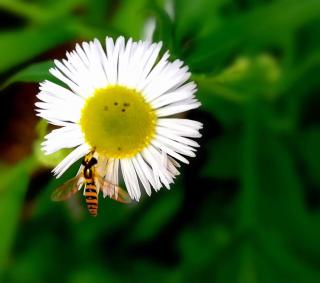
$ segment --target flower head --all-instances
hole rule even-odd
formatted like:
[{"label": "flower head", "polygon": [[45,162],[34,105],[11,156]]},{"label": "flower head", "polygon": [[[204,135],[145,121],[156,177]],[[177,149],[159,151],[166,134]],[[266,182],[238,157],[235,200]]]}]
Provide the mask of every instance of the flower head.
[{"label": "flower head", "polygon": [[106,51],[98,40],[77,45],[74,51],[65,53],[67,58],[61,61],[55,60],[55,68],[50,69],[51,74],[61,81],[62,86],[47,80],[40,84],[39,100],[36,104],[38,115],[59,128],[54,130],[46,136],[42,146],[47,155],[64,148],[75,148],[53,171],[58,178],[75,162],[94,149],[98,160],[98,165],[106,167],[104,178],[114,184],[119,184],[119,173],[121,172],[129,194],[131,198],[138,200],[141,196],[140,185],[150,196],[152,188],[158,191],[163,185],[168,188],[178,173],[179,162],[188,163],[186,157],[194,157],[198,143],[189,138],[201,137],[199,131],[203,125],[196,121],[177,118],[171,116],[201,106],[194,95],[197,86],[192,82],[187,82],[190,76],[188,69],[180,59],[170,63],[168,51],[159,59],[162,43],[135,42],[130,39],[126,42],[122,36],[115,41],[111,38],[106,38]]}]

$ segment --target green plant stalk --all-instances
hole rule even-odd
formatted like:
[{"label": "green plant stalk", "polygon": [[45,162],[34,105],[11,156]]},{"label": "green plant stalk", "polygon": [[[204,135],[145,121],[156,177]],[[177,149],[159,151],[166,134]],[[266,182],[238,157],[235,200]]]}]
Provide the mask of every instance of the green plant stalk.
[{"label": "green plant stalk", "polygon": [[0,280],[2,283],[1,277],[7,266],[11,248],[14,242],[24,198],[30,179],[31,174],[40,166],[34,156],[28,158],[11,167],[6,167],[6,170],[2,170],[0,176],[2,181],[2,185],[0,189],[0,216],[1,220],[0,229],[1,233],[0,250]]},{"label": "green plant stalk", "polygon": [[250,234],[256,225],[256,209],[258,184],[257,173],[258,134],[258,126],[259,104],[255,99],[248,100],[244,107],[243,123],[244,127],[243,132],[243,153],[242,158],[243,162],[242,175],[242,181],[241,179],[242,186],[239,199],[240,218],[239,225],[240,231],[245,233],[250,232]]},{"label": "green plant stalk", "polygon": [[32,21],[40,21],[42,20],[44,16],[44,12],[41,8],[34,4],[19,1],[5,0],[1,0],[0,3],[0,8],[7,11],[20,16],[28,19]]},{"label": "green plant stalk", "polygon": [[199,87],[207,92],[206,94],[209,95],[212,93],[217,96],[224,98],[224,99],[234,103],[242,103],[245,99],[235,91],[231,89],[226,87],[213,77],[207,77],[204,75],[198,74],[194,74],[191,79],[195,81]]},{"label": "green plant stalk", "polygon": [[34,23],[45,23],[64,16],[68,14],[73,10],[75,6],[81,4],[85,4],[88,0],[77,0],[59,1],[50,7],[49,8],[45,8],[38,5],[33,4],[20,1],[6,0],[0,0],[0,8],[7,11],[18,15],[25,18]]}]

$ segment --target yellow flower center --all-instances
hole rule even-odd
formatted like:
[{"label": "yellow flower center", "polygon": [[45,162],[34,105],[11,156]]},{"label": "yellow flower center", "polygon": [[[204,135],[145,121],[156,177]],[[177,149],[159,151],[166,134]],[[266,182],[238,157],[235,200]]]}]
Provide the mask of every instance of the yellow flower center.
[{"label": "yellow flower center", "polygon": [[123,86],[116,85],[105,88],[96,90],[93,96],[88,98],[83,108],[80,123],[86,142],[99,153],[108,157],[119,158],[125,158],[133,156],[148,146],[155,133],[156,116],[154,111],[149,104],[145,100],[141,93],[133,89],[127,88]]}]

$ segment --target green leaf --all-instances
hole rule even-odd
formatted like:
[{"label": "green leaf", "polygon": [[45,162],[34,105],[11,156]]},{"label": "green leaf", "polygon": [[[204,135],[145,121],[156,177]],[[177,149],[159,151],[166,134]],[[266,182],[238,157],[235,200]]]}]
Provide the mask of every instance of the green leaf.
[{"label": "green leaf", "polygon": [[[238,234],[247,236],[251,235],[258,240],[262,247],[279,245],[272,250],[272,259],[286,278],[292,270],[296,270],[296,274],[291,278],[297,278],[300,283],[304,279],[308,282],[313,282],[312,278],[319,276],[314,269],[307,267],[314,259],[315,255],[320,253],[320,245],[318,240],[320,236],[320,229],[316,229],[312,215],[307,212],[303,199],[303,187],[289,149],[279,135],[269,128],[266,121],[270,114],[270,109],[260,101],[252,101],[246,106],[244,114],[244,125],[242,167],[242,186],[239,199],[239,204]],[[250,241],[250,249],[258,250],[259,246],[253,246]],[[266,231],[270,231],[270,238],[266,236]],[[252,236],[247,241],[252,240]]]},{"label": "green leaf", "polygon": [[[287,239],[292,238],[292,241],[296,243],[297,247],[297,252],[302,249],[312,255],[315,253],[320,253],[320,244],[318,240],[320,236],[320,231],[315,224],[319,221],[313,218],[313,216],[307,209],[304,202],[303,187],[302,182],[292,156],[287,146],[280,142],[273,140],[261,158],[261,162],[265,162],[264,168],[268,168],[261,179],[261,197],[264,201],[260,203],[261,214],[268,222],[272,221],[274,226],[279,228],[285,235]],[[308,257],[304,254],[303,258],[308,261]],[[272,203],[272,209],[267,209]],[[264,143],[269,141],[264,139]]]},{"label": "green leaf", "polygon": [[278,134],[268,127],[266,119],[270,114],[270,109],[260,100],[251,100],[244,104],[243,111],[243,136],[240,140],[241,152],[241,189],[238,200],[238,211],[236,215],[237,227],[233,244],[228,246],[223,253],[224,257],[217,265],[216,282],[267,282],[316,282],[315,278],[319,277],[317,266],[313,267],[310,263],[318,261],[320,246],[318,242],[320,229],[316,229],[312,217],[307,213],[303,202],[301,182],[288,148]]},{"label": "green leaf", "polygon": [[43,27],[32,28],[12,31],[8,31],[0,33],[0,50],[2,50],[0,57],[0,73],[8,70],[13,67],[23,63],[56,46],[70,39],[75,35],[63,26],[68,26],[68,23],[64,22],[59,24],[56,24],[55,28],[52,28],[52,25]]},{"label": "green leaf", "polygon": [[239,178],[240,166],[240,155],[241,149],[238,143],[234,143],[235,137],[230,135],[224,135],[226,136],[219,137],[210,142],[207,147],[208,152],[207,161],[201,171],[202,176],[207,177],[212,177],[226,179],[232,179]]},{"label": "green leaf", "polygon": [[247,12],[231,18],[227,18],[216,25],[205,35],[197,39],[192,57],[188,58],[188,63],[193,68],[202,70],[208,68],[212,63],[219,64],[234,52],[239,50],[243,45],[250,46],[251,50],[257,47],[268,47],[272,44],[276,44],[280,47],[290,39],[290,35],[298,28],[313,20],[318,18],[320,14],[320,4],[318,0],[301,1],[299,0],[284,0],[280,1],[274,1]]},{"label": "green leaf", "polygon": [[241,107],[246,101],[256,97],[262,97],[267,100],[273,100],[278,97],[282,90],[280,82],[283,77],[281,68],[276,60],[269,55],[263,54],[261,55],[248,57],[246,56],[241,56],[236,59],[234,63],[217,74],[205,75],[199,75],[195,74],[192,78],[195,80],[199,87],[199,91],[196,96],[202,103],[202,109],[214,114],[221,122],[227,126],[233,125],[241,119]]},{"label": "green leaf", "polygon": [[276,60],[270,55],[263,54],[258,56],[252,57],[241,56],[236,59],[235,62],[218,74],[209,76],[199,75],[194,75],[193,77],[196,81],[201,89],[207,92],[207,94],[200,94],[200,100],[203,96],[204,102],[207,99],[202,95],[206,95],[210,96],[215,95],[235,103],[239,103],[251,98],[253,96],[262,96],[268,99],[273,99],[279,93],[279,83],[281,76],[281,70]]},{"label": "green leaf", "polygon": [[153,237],[159,233],[164,226],[168,223],[175,213],[179,210],[181,203],[182,194],[182,190],[181,186],[174,185],[170,191],[166,192],[164,191],[158,194],[162,195],[154,196],[147,200],[149,206],[144,208],[144,215],[137,217],[139,218],[137,222],[133,228],[131,235],[131,240],[140,242],[145,241]]},{"label": "green leaf", "polygon": [[281,77],[281,70],[275,58],[267,54],[262,54],[254,57],[248,57],[244,56],[238,57],[232,65],[213,78],[215,82],[233,90],[238,93],[241,97],[245,98],[251,95],[264,95],[267,97],[272,97],[276,94],[278,81]]},{"label": "green leaf", "polygon": [[193,227],[182,232],[179,242],[179,248],[181,249],[182,257],[182,265],[187,277],[191,276],[192,279],[196,279],[200,274],[202,272],[210,266],[211,267],[221,260],[219,256],[231,243],[230,232],[226,227],[216,223],[210,223],[207,219],[206,223],[209,225]]},{"label": "green leaf", "polygon": [[260,223],[270,224],[275,229],[280,230],[286,239],[290,240],[292,246],[294,242],[297,248],[290,247],[298,253],[301,248],[304,252],[303,258],[307,261],[311,259],[314,254],[320,254],[320,244],[318,240],[320,237],[320,230],[316,224],[319,221],[308,211],[304,202],[303,185],[289,148],[278,138],[270,132],[261,135],[259,152],[256,153],[259,162],[257,165],[257,171],[264,173],[258,175],[259,194],[256,207],[258,209],[255,213],[261,218]]},{"label": "green leaf", "polygon": [[15,239],[16,231],[25,194],[29,181],[29,175],[35,165],[35,161],[31,158],[23,161],[13,167],[1,171],[0,177],[1,181],[0,198],[0,217],[1,221],[0,228],[1,233],[0,248],[0,274],[4,271],[7,262],[11,247]]},{"label": "green leaf", "polygon": [[1,0],[0,5],[0,9],[25,18],[32,22],[37,24],[42,23],[47,23],[53,20],[60,19],[74,10],[78,5],[83,4],[87,2],[87,0],[60,0],[52,1],[48,0],[32,1],[10,0]]},{"label": "green leaf", "polygon": [[212,29],[216,24],[220,22],[219,11],[220,8],[230,0],[199,0],[195,6],[192,0],[175,0],[176,12],[176,24],[175,29],[178,40],[183,40],[197,36],[205,31],[210,28]]},{"label": "green leaf", "polygon": [[[153,41],[157,42],[161,40],[164,44],[164,48],[168,49],[171,53],[175,53],[179,54],[179,50],[175,50],[174,42],[174,28],[173,23],[169,16],[163,7],[152,4],[154,5],[150,5],[151,14],[154,16],[156,21],[156,25],[155,30],[153,34]],[[163,2],[161,4],[164,6]]]},{"label": "green leaf", "polygon": [[75,266],[68,276],[68,278],[67,282],[72,283],[79,283],[98,282],[96,283],[105,282],[119,282],[119,275],[115,272],[108,266],[106,266],[101,263],[97,264],[96,262],[91,262],[93,263],[87,263],[83,265],[78,266]]},{"label": "green leaf", "polygon": [[88,1],[84,1],[82,0],[82,2],[89,2],[87,3],[86,4],[86,14],[85,16],[88,22],[93,25],[102,27],[105,26],[108,18],[107,15],[108,11],[111,7],[111,1],[107,0],[95,0],[94,3]]},{"label": "green leaf", "polygon": [[113,26],[114,26],[128,37],[132,37],[137,40],[139,40],[142,34],[143,28],[145,21],[147,15],[145,11],[148,1],[146,0],[137,0],[135,1],[125,0],[121,1],[120,5],[117,10],[112,21]]},{"label": "green leaf", "polygon": [[46,61],[30,65],[24,69],[23,69],[12,76],[0,87],[1,90],[7,87],[12,84],[19,82],[39,82],[50,78],[51,82],[54,78],[49,72],[49,68],[53,67],[53,63],[50,59],[50,61]]},{"label": "green leaf", "polygon": [[[306,262],[303,256],[300,256],[294,253],[291,245],[288,245],[288,238],[284,237],[278,233],[274,231],[268,227],[264,227],[266,228],[260,230],[257,244],[259,253],[264,255],[265,261],[271,260],[268,264],[269,265],[271,264],[275,266],[278,274],[278,280],[281,282],[280,278],[284,278],[292,282],[317,282],[317,278],[320,276],[319,269]],[[261,279],[264,277],[265,271],[269,266],[263,266],[265,270],[261,270]],[[264,281],[267,282],[272,282],[270,281]]]},{"label": "green leaf", "polygon": [[298,258],[293,255],[284,247],[283,243],[276,238],[270,238],[266,241],[260,241],[252,238],[244,241],[237,245],[229,248],[221,259],[216,268],[215,278],[216,278],[215,282],[253,283],[267,283],[272,282],[276,283],[289,282],[297,282],[316,283],[319,276],[317,271],[307,266],[302,265]]},{"label": "green leaf", "polygon": [[301,133],[301,135],[297,137],[297,139],[299,154],[305,164],[305,168],[308,175],[317,185],[320,185],[320,161],[319,163],[320,157],[320,129],[317,127],[313,127],[308,129]]}]

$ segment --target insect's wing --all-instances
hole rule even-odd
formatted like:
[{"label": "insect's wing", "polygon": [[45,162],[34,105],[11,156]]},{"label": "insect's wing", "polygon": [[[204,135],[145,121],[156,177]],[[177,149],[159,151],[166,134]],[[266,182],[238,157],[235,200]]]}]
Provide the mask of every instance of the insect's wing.
[{"label": "insect's wing", "polygon": [[131,198],[129,196],[123,189],[118,186],[111,183],[105,180],[104,180],[100,177],[99,176],[100,187],[101,185],[100,189],[102,190],[104,198],[108,196],[114,200],[115,200],[122,203],[129,203],[131,202]]},{"label": "insect's wing", "polygon": [[64,201],[68,199],[72,196],[78,192],[78,182],[79,177],[76,177],[69,180],[65,183],[59,187],[52,193],[51,198],[52,201]]},{"label": "insect's wing", "polygon": [[127,192],[121,188],[117,186],[117,188],[116,186],[117,193],[118,194],[113,197],[111,198],[113,199],[120,202],[125,203],[131,203],[131,199]]}]

